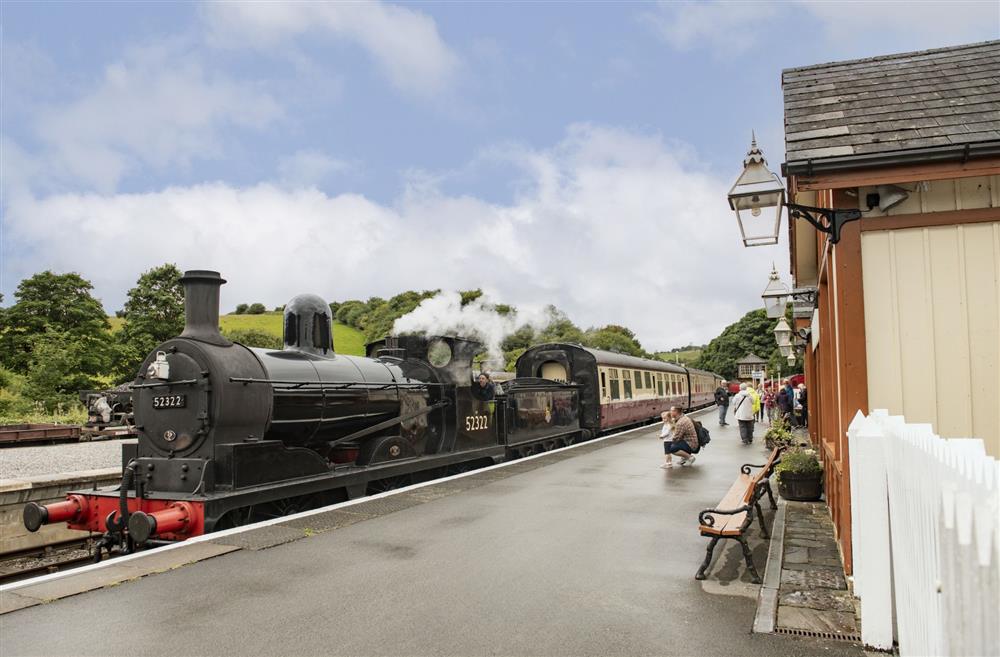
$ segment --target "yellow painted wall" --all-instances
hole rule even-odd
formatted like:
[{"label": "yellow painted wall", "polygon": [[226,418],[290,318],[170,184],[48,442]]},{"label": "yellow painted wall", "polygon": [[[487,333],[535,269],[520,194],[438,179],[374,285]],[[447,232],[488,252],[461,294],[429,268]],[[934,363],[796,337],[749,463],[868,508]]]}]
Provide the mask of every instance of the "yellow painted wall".
[{"label": "yellow painted wall", "polygon": [[[881,216],[893,216],[898,215],[1000,207],[1000,176],[981,176],[947,180],[934,180],[921,183],[909,183],[898,185],[908,192],[909,197],[883,214],[877,207],[866,212],[862,221]],[[877,192],[877,187],[860,187],[858,191],[859,206],[862,210],[866,210],[865,202],[867,194]]]},{"label": "yellow painted wall", "polygon": [[893,414],[903,414],[909,422],[929,422],[941,437],[972,437],[984,439],[990,454],[1000,458],[1000,222],[863,232],[862,253],[869,398],[870,409],[887,408]]}]

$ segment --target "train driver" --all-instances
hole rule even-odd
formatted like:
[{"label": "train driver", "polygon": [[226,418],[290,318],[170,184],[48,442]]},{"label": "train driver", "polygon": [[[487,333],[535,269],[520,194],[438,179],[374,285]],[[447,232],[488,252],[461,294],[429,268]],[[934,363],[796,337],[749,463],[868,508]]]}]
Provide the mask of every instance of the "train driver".
[{"label": "train driver", "polygon": [[477,383],[473,384],[472,389],[472,394],[475,399],[482,401],[492,401],[495,397],[495,385],[490,379],[489,373],[481,372],[478,376]]}]

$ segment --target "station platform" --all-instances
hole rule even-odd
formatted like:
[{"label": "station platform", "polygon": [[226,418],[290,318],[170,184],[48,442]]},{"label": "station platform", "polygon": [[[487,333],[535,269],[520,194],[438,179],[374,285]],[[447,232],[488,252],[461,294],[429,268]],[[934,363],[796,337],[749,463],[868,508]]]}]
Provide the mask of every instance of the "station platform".
[{"label": "station platform", "polygon": [[[738,545],[718,550],[707,581],[693,579],[708,543],[697,531],[697,512],[718,502],[746,462],[763,463],[764,447],[741,445],[735,427],[719,427],[713,409],[700,415],[714,438],[692,466],[663,470],[658,424],[538,456],[312,512],[222,533],[1,589],[0,655],[23,655],[784,655],[862,655],[860,648],[848,643],[752,633],[757,587],[750,584]],[[758,569],[764,571],[768,544],[758,537],[752,545]]]}]

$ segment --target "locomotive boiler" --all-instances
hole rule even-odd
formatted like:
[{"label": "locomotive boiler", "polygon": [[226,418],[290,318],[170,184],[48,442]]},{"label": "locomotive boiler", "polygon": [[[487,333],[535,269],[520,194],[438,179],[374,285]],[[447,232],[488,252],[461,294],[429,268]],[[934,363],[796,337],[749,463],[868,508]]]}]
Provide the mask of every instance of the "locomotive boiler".
[{"label": "locomotive boiler", "polygon": [[132,385],[137,445],[123,445],[123,479],[117,488],[71,492],[65,501],[44,506],[29,502],[23,513],[24,525],[34,532],[47,523],[66,522],[70,528],[103,533],[98,549],[128,552],[142,545],[155,545],[323,505],[567,444],[592,435],[580,427],[578,386],[531,377],[510,381],[495,400],[483,401],[471,395],[473,357],[483,349],[478,342],[448,337],[398,336],[371,346],[369,358],[334,353],[329,305],[317,295],[299,295],[285,305],[282,350],[256,349],[225,339],[218,330],[220,274],[210,271],[187,271],[181,280],[185,291],[185,328],[181,335],[158,346],[147,357]]}]

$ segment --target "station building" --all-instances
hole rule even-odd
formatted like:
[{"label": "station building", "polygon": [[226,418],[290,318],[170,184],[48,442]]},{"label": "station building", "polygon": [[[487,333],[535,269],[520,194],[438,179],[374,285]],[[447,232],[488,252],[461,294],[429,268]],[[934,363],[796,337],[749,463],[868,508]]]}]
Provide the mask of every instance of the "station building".
[{"label": "station building", "polygon": [[763,379],[766,370],[767,362],[755,354],[750,353],[737,361],[737,378],[742,382],[749,382],[755,379]]},{"label": "station building", "polygon": [[796,288],[815,288],[815,304],[795,313],[795,329],[809,329],[804,361],[810,387],[809,430],[826,463],[826,492],[848,573],[852,570],[848,427],[856,412],[882,408],[911,422],[928,422],[941,437],[981,437],[991,455],[1000,458],[1000,74],[1000,41],[789,69],[782,73],[786,151],[784,170],[789,202],[813,207],[861,210],[861,219],[844,224],[838,244],[805,221],[789,220],[790,262]]}]

